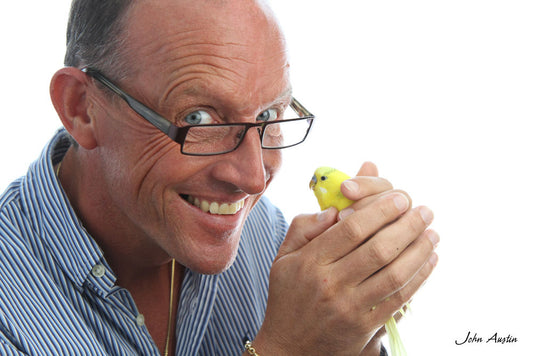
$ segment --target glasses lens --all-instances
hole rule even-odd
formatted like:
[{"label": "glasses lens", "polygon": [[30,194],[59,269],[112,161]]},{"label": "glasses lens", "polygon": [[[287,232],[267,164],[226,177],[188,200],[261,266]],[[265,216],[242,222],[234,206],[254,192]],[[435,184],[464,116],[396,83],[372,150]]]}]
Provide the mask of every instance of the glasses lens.
[{"label": "glasses lens", "polygon": [[296,145],[304,141],[310,128],[311,120],[306,118],[286,121],[281,121],[278,123],[270,123],[265,127],[263,137],[263,148],[281,148]]},{"label": "glasses lens", "polygon": [[[260,131],[259,125],[239,124],[223,124],[219,125],[205,125],[191,126],[187,127],[186,136],[182,144],[182,152],[186,154],[197,155],[209,155],[220,154],[232,151],[237,148],[242,141],[246,133],[247,128],[254,128]],[[288,119],[299,115],[292,108],[288,108],[284,115],[286,119],[278,121],[266,122],[263,127],[262,142],[262,147],[266,149],[275,149],[289,147],[302,143],[306,138],[313,121],[313,118],[308,118]]]}]

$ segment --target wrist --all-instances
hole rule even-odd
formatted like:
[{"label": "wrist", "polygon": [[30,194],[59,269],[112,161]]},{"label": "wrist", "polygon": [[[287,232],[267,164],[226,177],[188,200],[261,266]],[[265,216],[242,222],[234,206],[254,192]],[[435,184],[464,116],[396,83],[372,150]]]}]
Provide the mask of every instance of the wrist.
[{"label": "wrist", "polygon": [[[249,340],[251,344],[250,346],[246,347],[246,343],[245,341],[243,356],[287,356],[294,355],[285,347],[281,344],[276,336],[269,335],[265,335],[260,331],[253,340]],[[253,348],[252,351],[249,347]]]},{"label": "wrist", "polygon": [[[381,356],[382,354],[382,344],[380,340],[371,340],[360,353],[360,356]],[[384,355],[387,355],[386,350]]]},{"label": "wrist", "polygon": [[251,341],[249,341],[249,340],[245,342],[245,350],[248,355],[253,356],[260,356],[255,349]]}]

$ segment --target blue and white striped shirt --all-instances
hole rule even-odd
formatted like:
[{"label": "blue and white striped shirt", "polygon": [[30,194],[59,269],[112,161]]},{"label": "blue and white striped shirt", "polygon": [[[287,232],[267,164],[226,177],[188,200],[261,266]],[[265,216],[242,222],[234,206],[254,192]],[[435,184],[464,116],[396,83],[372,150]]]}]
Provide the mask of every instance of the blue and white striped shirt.
[{"label": "blue and white striped shirt", "polygon": [[[53,165],[61,159],[69,145],[66,132],[61,129],[45,148],[40,158],[31,165],[27,174],[11,184],[0,198],[0,355],[159,355],[158,351],[129,292],[115,284],[116,278],[105,259],[101,249],[83,227],[54,174]],[[176,355],[241,355],[243,348],[243,339],[254,337],[262,323],[266,305],[270,266],[286,233],[287,225],[280,211],[263,198],[252,211],[244,226],[237,258],[230,270],[218,275],[203,275],[187,270],[181,290],[176,330],[177,344]]]}]

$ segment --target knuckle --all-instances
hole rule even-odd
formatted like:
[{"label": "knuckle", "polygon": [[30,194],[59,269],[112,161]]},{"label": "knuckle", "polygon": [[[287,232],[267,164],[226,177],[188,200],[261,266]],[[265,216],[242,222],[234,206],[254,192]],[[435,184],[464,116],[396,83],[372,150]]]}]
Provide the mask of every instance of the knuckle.
[{"label": "knuckle", "polygon": [[369,252],[368,250],[369,259],[379,266],[384,266],[390,263],[393,257],[393,252],[390,246],[381,242],[379,240],[369,242]]},{"label": "knuckle", "polygon": [[385,187],[390,190],[393,189],[393,186],[391,182],[387,179],[380,177],[378,177],[382,180],[384,187]]},{"label": "knuckle", "polygon": [[[406,211],[411,204],[411,200],[409,196],[405,193],[401,191],[396,190],[392,192],[387,194],[380,199],[377,206],[377,213],[382,220],[387,221],[391,221],[395,219],[402,213]],[[407,205],[406,207],[404,199],[408,200],[407,201]]]},{"label": "knuckle", "polygon": [[401,293],[402,289],[405,285],[406,283],[406,279],[404,275],[398,271],[396,270],[392,270],[388,275],[388,280],[389,284],[393,290],[398,292]]},{"label": "knuckle", "polygon": [[407,288],[403,288],[397,291],[397,298],[399,302],[399,304],[403,305],[408,302],[410,301],[413,296],[413,291],[412,291]]},{"label": "knuckle", "polygon": [[352,242],[359,244],[365,237],[362,226],[359,223],[357,218],[353,216],[353,213],[352,216],[340,222],[342,228],[341,231],[344,236]]},{"label": "knuckle", "polygon": [[415,235],[422,233],[425,227],[422,220],[418,215],[419,214],[410,214],[405,217],[407,228],[409,232]]},{"label": "knuckle", "polygon": [[421,216],[419,212],[420,208],[415,210],[410,212],[411,213],[406,214],[402,217],[403,223],[408,233],[412,234],[417,236],[423,233],[426,228],[426,224]]},{"label": "knuckle", "polygon": [[394,206],[392,200],[393,199],[387,199],[386,201],[381,204],[379,204],[379,208],[377,212],[380,220],[386,221],[390,220],[393,215],[394,210]]},{"label": "knuckle", "polygon": [[291,224],[294,228],[298,229],[302,228],[306,226],[311,215],[309,214],[301,214],[294,217]]},{"label": "knuckle", "polygon": [[354,311],[354,306],[353,304],[349,302],[350,298],[339,298],[338,302],[336,304],[336,310],[337,314],[344,318],[348,321],[350,317],[350,316]]}]

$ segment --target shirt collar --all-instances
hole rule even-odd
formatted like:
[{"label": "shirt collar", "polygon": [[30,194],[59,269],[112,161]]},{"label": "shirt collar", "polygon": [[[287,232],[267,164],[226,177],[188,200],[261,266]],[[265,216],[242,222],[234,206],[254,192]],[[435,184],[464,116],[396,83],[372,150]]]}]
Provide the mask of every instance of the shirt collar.
[{"label": "shirt collar", "polygon": [[[65,129],[60,129],[45,147],[39,159],[30,166],[28,173],[23,182],[23,192],[26,196],[27,208],[31,218],[39,229],[43,245],[47,247],[56,262],[70,279],[81,288],[90,275],[91,271],[95,265],[102,263],[103,253],[96,242],[85,229],[72,208],[54,170],[54,165],[61,161],[71,144],[69,136]],[[114,276],[105,279],[109,285],[107,289],[111,289],[116,280]]]}]

